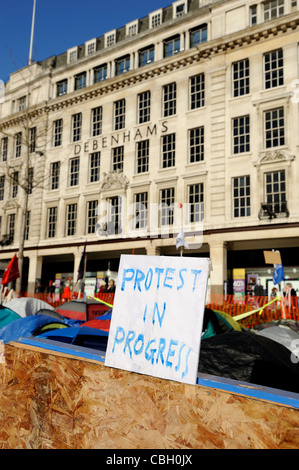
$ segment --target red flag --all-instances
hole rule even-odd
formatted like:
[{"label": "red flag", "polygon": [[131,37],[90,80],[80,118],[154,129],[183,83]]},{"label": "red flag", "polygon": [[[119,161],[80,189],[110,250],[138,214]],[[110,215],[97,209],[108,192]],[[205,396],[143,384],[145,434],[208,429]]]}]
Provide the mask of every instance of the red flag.
[{"label": "red flag", "polygon": [[18,259],[16,254],[15,254],[9,263],[3,275],[2,279],[1,284],[5,285],[11,282],[20,277],[18,266]]}]

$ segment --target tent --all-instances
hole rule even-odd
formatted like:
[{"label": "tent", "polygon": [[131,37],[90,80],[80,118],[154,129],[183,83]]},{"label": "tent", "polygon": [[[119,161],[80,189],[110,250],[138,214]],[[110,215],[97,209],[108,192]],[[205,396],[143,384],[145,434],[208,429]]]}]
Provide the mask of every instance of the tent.
[{"label": "tent", "polygon": [[39,299],[27,297],[17,298],[12,300],[8,302],[4,302],[3,305],[9,308],[22,317],[28,317],[26,316],[36,315],[39,310],[43,308],[50,310],[54,310],[52,306],[45,302]]},{"label": "tent", "polygon": [[0,329],[13,321],[17,320],[21,318],[18,314],[8,308],[4,307],[1,304],[0,307]]},{"label": "tent", "polygon": [[28,337],[34,335],[44,326],[49,324],[58,323],[69,327],[73,326],[77,326],[82,323],[75,320],[64,319],[59,322],[58,320],[52,321],[55,320],[51,317],[46,315],[33,315],[23,318],[21,318],[12,322],[0,329],[0,339],[6,343],[19,340],[19,338]]},{"label": "tent", "polygon": [[217,310],[212,310],[206,307],[205,309],[203,322],[202,335],[202,339],[208,338],[218,334],[222,334],[231,331],[241,331],[242,327],[229,315],[223,312]]},{"label": "tent", "polygon": [[282,345],[268,338],[263,337],[249,331],[232,331],[225,334],[215,335],[209,338],[202,339],[200,350],[198,370],[200,373],[209,374],[264,386],[271,387],[296,393],[299,393],[299,364],[291,362],[290,351]]},{"label": "tent", "polygon": [[[269,338],[283,345],[297,357],[299,358],[299,330],[297,331],[287,324],[279,322],[272,322],[268,324],[263,324],[263,327],[253,328],[251,330],[252,332],[264,337]],[[298,322],[293,321],[297,324]]]},{"label": "tent", "polygon": [[108,336],[108,331],[101,330],[96,328],[92,328],[87,326],[81,326],[77,327],[72,327],[58,330],[54,330],[40,334],[37,338],[43,338],[84,347],[91,348],[97,350],[105,351],[107,346]]},{"label": "tent", "polygon": [[64,303],[55,309],[56,312],[65,317],[85,321],[92,320],[100,315],[105,313],[110,310],[110,308],[96,300],[88,298],[89,299],[84,299],[74,300]]}]

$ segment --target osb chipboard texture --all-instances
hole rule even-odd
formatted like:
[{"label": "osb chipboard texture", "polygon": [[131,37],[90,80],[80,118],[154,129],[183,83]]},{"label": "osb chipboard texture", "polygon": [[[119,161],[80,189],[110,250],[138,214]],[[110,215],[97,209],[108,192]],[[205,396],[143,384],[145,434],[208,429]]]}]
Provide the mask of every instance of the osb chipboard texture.
[{"label": "osb chipboard texture", "polygon": [[261,448],[274,449],[299,448],[298,410],[205,387],[188,385],[105,367],[104,365],[33,350],[7,345],[5,349],[5,364],[0,364],[0,448],[7,449],[179,449],[254,449]]}]

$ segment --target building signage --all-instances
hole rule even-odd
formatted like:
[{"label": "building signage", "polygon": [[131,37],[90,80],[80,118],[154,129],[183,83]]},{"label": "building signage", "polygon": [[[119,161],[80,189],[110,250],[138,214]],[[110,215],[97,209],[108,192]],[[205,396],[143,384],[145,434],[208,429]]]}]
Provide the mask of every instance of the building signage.
[{"label": "building signage", "polygon": [[116,292],[105,360],[105,365],[144,374],[196,385],[202,326],[210,262],[209,258],[196,258],[122,255],[120,263]]},{"label": "building signage", "polygon": [[[96,139],[91,139],[86,142],[74,145],[74,154],[78,155],[82,152],[87,153],[96,152],[101,150],[107,148],[120,145],[124,145],[130,142],[140,140],[147,139],[158,134],[158,128],[157,124],[154,124],[136,128],[137,129],[132,130],[126,130],[113,133],[108,136],[102,136]],[[160,131],[163,134],[168,131],[167,121],[162,121]]]},{"label": "building signage", "polygon": [[233,291],[236,298],[242,298],[245,294],[245,269],[241,268],[242,269],[233,269]]}]

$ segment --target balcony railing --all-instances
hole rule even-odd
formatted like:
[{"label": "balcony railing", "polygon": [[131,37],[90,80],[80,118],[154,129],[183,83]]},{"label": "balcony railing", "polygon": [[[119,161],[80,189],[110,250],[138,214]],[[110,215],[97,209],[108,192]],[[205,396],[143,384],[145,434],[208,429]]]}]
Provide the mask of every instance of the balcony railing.
[{"label": "balcony railing", "polygon": [[272,203],[266,202],[261,203],[261,208],[259,212],[258,216],[260,220],[263,219],[267,218],[270,220],[274,219],[272,218],[283,217],[287,217],[289,216],[289,212],[287,206],[287,201],[282,201],[284,202],[276,202]]}]

